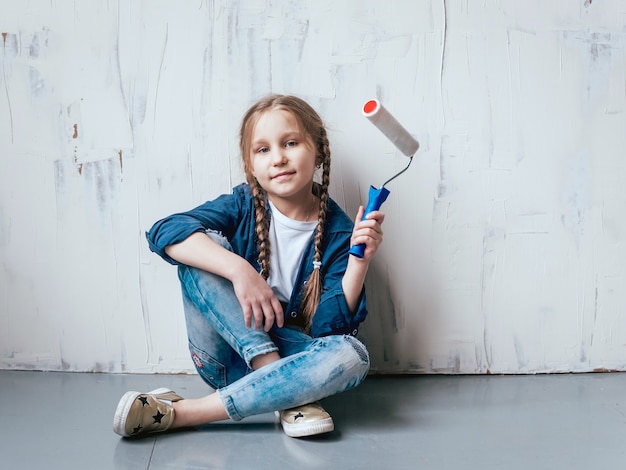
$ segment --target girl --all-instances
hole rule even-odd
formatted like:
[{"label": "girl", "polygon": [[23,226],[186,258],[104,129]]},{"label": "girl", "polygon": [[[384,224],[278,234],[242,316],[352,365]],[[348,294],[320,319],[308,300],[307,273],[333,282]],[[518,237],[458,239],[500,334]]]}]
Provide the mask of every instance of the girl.
[{"label": "girl", "polygon": [[[191,355],[198,374],[217,392],[198,399],[184,399],[167,388],[146,393],[128,392],[120,399],[114,418],[114,432],[126,437],[203,424],[226,419],[239,420],[252,415],[278,410],[285,434],[295,438],[333,431],[333,420],[316,400],[356,387],[365,378],[370,366],[366,347],[356,338],[357,328],[367,314],[363,284],[370,260],[382,241],[383,212],[374,211],[362,222],[363,207],[359,208],[355,225],[329,196],[330,150],[326,131],[320,116],[304,101],[294,96],[272,95],[252,106],[245,115],[240,129],[240,147],[247,183],[234,188],[232,194],[221,196],[190,211],[173,215],[156,223],[147,234],[150,249],[178,268]],[[362,260],[348,254],[352,244],[366,244]],[[321,168],[321,183],[313,181],[317,169]]]}]

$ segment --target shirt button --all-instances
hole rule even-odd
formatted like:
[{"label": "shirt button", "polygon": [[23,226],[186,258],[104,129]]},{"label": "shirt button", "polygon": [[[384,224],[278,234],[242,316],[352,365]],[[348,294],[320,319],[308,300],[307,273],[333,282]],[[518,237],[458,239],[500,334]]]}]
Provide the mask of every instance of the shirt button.
[{"label": "shirt button", "polygon": [[291,315],[292,318],[296,318],[297,317],[297,313],[296,311],[292,311],[290,315]]},{"label": "shirt button", "polygon": [[358,329],[354,329],[352,332],[352,336],[356,336],[358,333]]}]

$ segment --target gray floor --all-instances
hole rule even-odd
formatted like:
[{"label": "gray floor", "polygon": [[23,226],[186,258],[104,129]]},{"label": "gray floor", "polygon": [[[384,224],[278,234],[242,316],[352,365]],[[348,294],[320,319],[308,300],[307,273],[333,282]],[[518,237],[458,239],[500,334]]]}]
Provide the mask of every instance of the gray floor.
[{"label": "gray floor", "polygon": [[622,469],[626,463],[626,374],[600,374],[533,376],[458,376],[370,377],[357,389],[325,400],[324,405],[335,419],[336,431],[320,439],[292,439],[283,434],[273,415],[264,415],[237,423],[217,423],[192,430],[137,440],[121,439],[111,431],[112,416],[119,397],[127,390],[144,391],[166,385],[184,396],[197,397],[208,391],[197,376],[86,374],[0,371],[0,468],[13,469],[266,469],[281,470],[314,468],[337,469]]}]

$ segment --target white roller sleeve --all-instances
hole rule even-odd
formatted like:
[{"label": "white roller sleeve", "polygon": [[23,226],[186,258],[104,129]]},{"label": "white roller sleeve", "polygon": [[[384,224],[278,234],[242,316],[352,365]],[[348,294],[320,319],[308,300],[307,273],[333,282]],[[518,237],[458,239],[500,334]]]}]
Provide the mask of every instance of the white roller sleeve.
[{"label": "white roller sleeve", "polygon": [[363,114],[407,157],[412,157],[417,151],[419,147],[419,142],[412,137],[408,132],[389,112],[377,99],[371,99],[363,107]]}]

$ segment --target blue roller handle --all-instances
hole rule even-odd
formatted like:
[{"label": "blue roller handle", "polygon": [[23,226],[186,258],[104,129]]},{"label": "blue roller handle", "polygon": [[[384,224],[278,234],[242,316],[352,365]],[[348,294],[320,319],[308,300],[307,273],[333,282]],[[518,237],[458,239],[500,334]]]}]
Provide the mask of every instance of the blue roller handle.
[{"label": "blue roller handle", "polygon": [[[369,190],[367,207],[366,205],[362,219],[365,220],[367,215],[371,212],[379,209],[385,201],[390,193],[384,186],[378,189],[373,186],[370,186]],[[363,258],[365,249],[365,244],[351,246],[349,253],[359,258]]]}]

